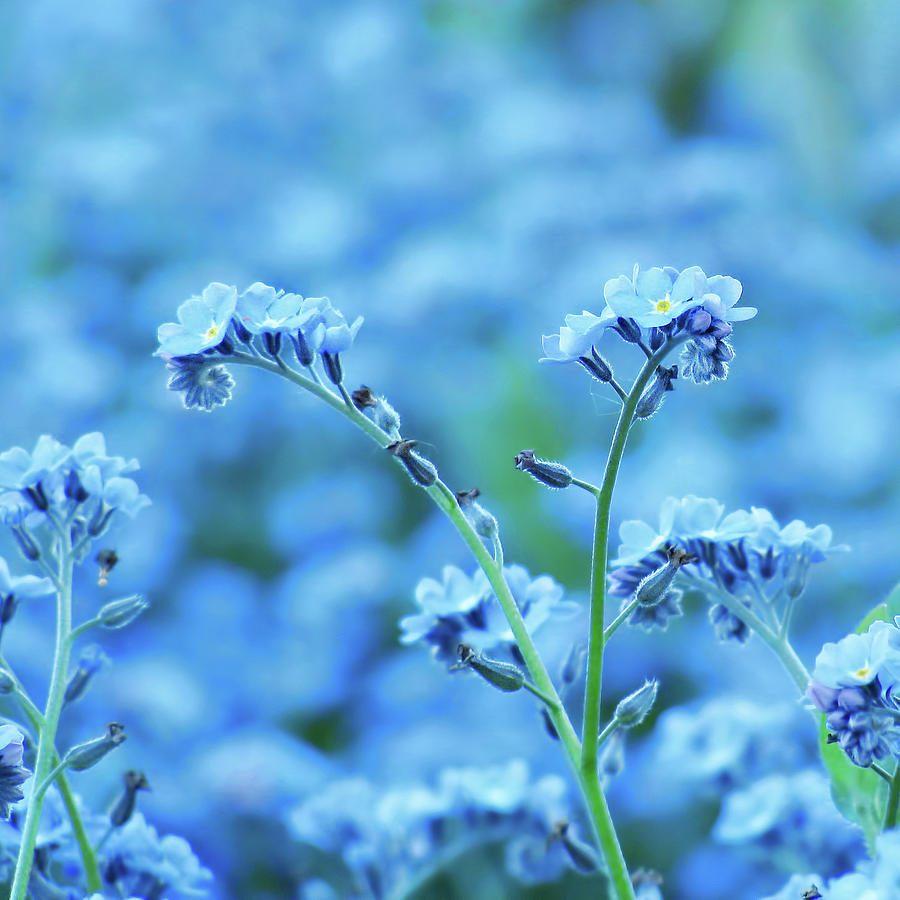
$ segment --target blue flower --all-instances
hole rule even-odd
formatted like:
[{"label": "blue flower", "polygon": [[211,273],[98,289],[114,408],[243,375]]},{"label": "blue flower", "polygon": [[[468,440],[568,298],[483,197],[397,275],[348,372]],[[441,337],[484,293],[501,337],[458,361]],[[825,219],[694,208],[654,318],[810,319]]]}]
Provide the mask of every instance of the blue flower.
[{"label": "blue flower", "polygon": [[217,406],[224,406],[231,397],[234,380],[224,366],[213,363],[204,355],[191,355],[173,358],[167,361],[167,368],[173,372],[167,384],[168,389],[183,392],[182,402],[186,409],[194,408],[209,412]]},{"label": "blue flower", "polygon": [[12,490],[23,490],[35,484],[57,469],[69,456],[70,448],[48,435],[41,435],[31,453],[20,447],[14,447],[0,454],[0,487]]},{"label": "blue flower", "polygon": [[[681,605],[682,591],[677,588],[670,588],[663,595],[659,601],[652,605],[638,604],[627,620],[627,624],[631,626],[638,626],[648,631],[658,628],[663,631],[667,628],[669,619],[683,615],[683,610]],[[630,599],[625,598],[619,608],[623,609],[629,605]]]},{"label": "blue flower", "polygon": [[266,332],[290,331],[299,329],[305,322],[301,310],[305,299],[300,295],[277,290],[260,282],[256,282],[242,292],[237,301],[235,315],[251,334],[258,334]]},{"label": "blue flower", "polygon": [[17,576],[12,576],[9,571],[8,565],[5,559],[0,556],[0,598],[6,598],[12,595],[18,598],[37,596],[44,596],[55,592],[55,587],[50,579],[46,577],[38,577],[33,575]]},{"label": "blue flower", "polygon": [[585,310],[581,315],[567,315],[563,326],[558,334],[542,336],[542,345],[545,356],[540,359],[540,363],[561,363],[574,362],[590,353],[592,345],[599,340],[606,328],[616,323],[616,317],[609,309],[605,309],[599,317]]},{"label": "blue flower", "polygon": [[849,634],[836,643],[827,642],[817,656],[812,678],[823,685],[833,689],[868,685],[873,682],[890,650],[889,644],[883,639],[875,640],[880,635],[884,635],[883,631],[870,629],[864,634]]},{"label": "blue flower", "polygon": [[675,320],[682,314],[704,302],[704,296],[707,292],[707,279],[701,269],[695,266],[678,273],[672,268],[652,268],[641,272],[636,264],[631,278],[624,275],[608,280],[604,287],[604,297],[609,308],[615,316],[634,320],[640,327],[658,327],[667,325]]},{"label": "blue flower", "polygon": [[[317,348],[320,352],[334,355],[345,351],[351,346],[363,322],[363,317],[359,316],[349,325],[343,313],[331,306],[327,298],[319,298],[317,302],[321,303],[317,313],[321,318],[321,323],[324,327],[324,333]],[[315,317],[310,320],[315,322]]]},{"label": "blue flower", "polygon": [[24,736],[15,726],[8,724],[0,725],[0,818],[8,819],[10,815],[10,805],[23,799],[24,793],[21,785],[33,774],[22,766],[24,747]]},{"label": "blue flower", "polygon": [[236,287],[214,282],[207,286],[199,297],[193,297],[181,304],[177,311],[178,323],[165,323],[158,328],[158,338],[160,345],[155,354],[176,357],[199,353],[220,344],[224,338],[238,300]]},{"label": "blue flower", "polygon": [[175,835],[160,837],[155,829],[147,824],[142,814],[138,812],[123,826],[113,831],[103,848],[105,878],[124,894],[131,892],[152,892],[153,896],[189,897],[205,895],[212,879],[212,873],[202,866],[185,839]]},{"label": "blue flower", "polygon": [[[487,578],[480,569],[470,578],[454,567],[448,565],[443,572],[443,584],[426,577],[417,587],[414,597],[422,612],[403,618],[400,623],[402,629],[401,642],[408,644],[421,640],[431,646],[436,659],[449,663],[456,663],[458,645],[464,642],[478,652],[500,647],[513,652],[515,639],[499,603]],[[523,566],[513,564],[504,567],[503,573],[530,633],[535,633],[552,615],[565,615],[578,609],[577,604],[562,600],[563,588],[547,574],[533,578]]]}]

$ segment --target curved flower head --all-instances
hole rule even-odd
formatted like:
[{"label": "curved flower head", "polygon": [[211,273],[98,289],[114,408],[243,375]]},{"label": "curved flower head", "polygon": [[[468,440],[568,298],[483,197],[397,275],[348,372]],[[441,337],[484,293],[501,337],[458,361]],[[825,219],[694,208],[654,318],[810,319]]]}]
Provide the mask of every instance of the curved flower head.
[{"label": "curved flower head", "polygon": [[616,317],[609,308],[605,308],[599,317],[585,310],[581,315],[566,315],[565,322],[558,334],[542,336],[542,346],[545,356],[538,360],[542,363],[561,363],[576,362],[580,358],[589,354],[593,344],[599,340],[606,328],[615,324]]},{"label": "curved flower head", "polygon": [[238,300],[236,287],[214,282],[206,287],[200,296],[192,297],[180,305],[177,311],[178,322],[162,324],[158,330],[159,347],[154,355],[167,354],[174,357],[195,354],[217,346],[225,338],[227,329]]},{"label": "curved flower head", "polygon": [[231,397],[234,381],[225,366],[211,363],[207,357],[197,354],[174,358],[167,361],[167,367],[172,373],[167,384],[168,389],[183,393],[182,402],[186,409],[199,409],[210,413],[216,406],[224,406]]},{"label": "curved flower head", "polygon": [[267,332],[298,330],[304,323],[301,308],[304,304],[304,298],[300,295],[277,290],[260,282],[256,282],[241,293],[236,305],[235,314],[246,329],[252,334]]},{"label": "curved flower head", "polygon": [[653,267],[642,272],[636,264],[631,278],[623,275],[607,281],[604,287],[604,296],[608,306],[616,316],[634,320],[642,327],[658,327],[667,325],[689,310],[701,304],[707,287],[707,279],[701,269],[695,266],[678,273],[674,269]]},{"label": "curved flower head", "polygon": [[9,819],[11,804],[23,799],[24,793],[21,786],[32,773],[22,766],[24,747],[24,736],[15,726],[8,724],[0,725],[0,818]]}]

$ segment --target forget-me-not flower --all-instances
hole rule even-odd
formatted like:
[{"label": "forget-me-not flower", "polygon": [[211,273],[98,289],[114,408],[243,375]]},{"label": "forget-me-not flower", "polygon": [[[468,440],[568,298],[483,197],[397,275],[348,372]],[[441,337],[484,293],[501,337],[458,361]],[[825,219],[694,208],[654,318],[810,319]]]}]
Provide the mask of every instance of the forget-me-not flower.
[{"label": "forget-me-not flower", "polygon": [[655,267],[642,271],[635,265],[632,277],[622,275],[607,281],[604,287],[604,297],[609,308],[615,316],[634,320],[640,327],[657,327],[667,325],[685,312],[702,304],[708,282],[702,270],[695,266],[678,273],[673,269]]},{"label": "forget-me-not flower", "polygon": [[607,327],[615,324],[616,316],[607,307],[599,317],[586,310],[580,315],[566,315],[565,322],[558,334],[542,336],[542,346],[545,355],[538,361],[542,363],[561,363],[576,362],[590,353],[592,347],[599,339]]},{"label": "forget-me-not flower", "polygon": [[238,301],[237,289],[214,281],[204,289],[201,295],[190,298],[179,306],[177,312],[178,322],[162,324],[158,330],[159,347],[154,355],[177,357],[200,353],[219,345],[226,336],[227,330]]}]

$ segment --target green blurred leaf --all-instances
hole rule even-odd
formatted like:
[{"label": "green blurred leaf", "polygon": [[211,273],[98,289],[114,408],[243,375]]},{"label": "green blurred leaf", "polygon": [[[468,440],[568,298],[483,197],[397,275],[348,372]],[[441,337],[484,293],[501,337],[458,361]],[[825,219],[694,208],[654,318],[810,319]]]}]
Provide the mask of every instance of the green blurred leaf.
[{"label": "green blurred leaf", "polygon": [[[831,793],[837,808],[848,819],[863,828],[870,851],[874,848],[874,839],[882,830],[888,795],[888,784],[871,769],[855,766],[837,744],[829,744],[824,714],[820,715],[819,738],[822,757],[831,778]],[[890,621],[900,613],[900,582],[885,601],[874,608],[865,616],[856,629],[856,633],[863,633],[875,620]]]}]

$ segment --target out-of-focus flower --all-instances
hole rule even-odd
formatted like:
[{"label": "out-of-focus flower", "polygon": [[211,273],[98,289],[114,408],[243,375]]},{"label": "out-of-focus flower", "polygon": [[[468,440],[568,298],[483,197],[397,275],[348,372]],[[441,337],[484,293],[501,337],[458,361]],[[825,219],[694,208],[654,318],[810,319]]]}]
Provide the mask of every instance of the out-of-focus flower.
[{"label": "out-of-focus flower", "polygon": [[0,818],[5,819],[10,817],[10,805],[24,798],[24,792],[21,785],[32,775],[31,771],[22,766],[24,750],[24,736],[13,724],[0,725]]}]

